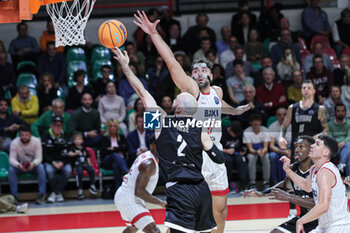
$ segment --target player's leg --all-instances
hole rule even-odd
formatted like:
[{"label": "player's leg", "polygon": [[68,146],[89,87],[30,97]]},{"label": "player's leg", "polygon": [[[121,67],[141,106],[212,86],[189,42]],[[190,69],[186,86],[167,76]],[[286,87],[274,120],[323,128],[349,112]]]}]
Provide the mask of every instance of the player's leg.
[{"label": "player's leg", "polygon": [[216,233],[222,233],[224,230],[227,213],[228,208],[227,207],[227,194],[223,195],[213,195],[212,197],[213,209],[213,213],[215,221],[217,225],[217,230],[214,230],[211,232]]},{"label": "player's leg", "polygon": [[128,226],[128,227],[124,229],[123,233],[136,233],[138,230],[138,228],[130,226]]},{"label": "player's leg", "polygon": [[143,229],[144,232],[149,233],[160,233],[160,229],[158,228],[154,222],[153,222],[149,224]]}]

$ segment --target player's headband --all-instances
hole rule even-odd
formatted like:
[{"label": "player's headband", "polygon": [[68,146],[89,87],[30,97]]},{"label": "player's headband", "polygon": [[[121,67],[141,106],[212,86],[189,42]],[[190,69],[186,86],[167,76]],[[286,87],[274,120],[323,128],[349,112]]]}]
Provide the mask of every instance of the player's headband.
[{"label": "player's headband", "polygon": [[297,141],[294,142],[294,145],[298,143],[302,143],[303,141],[303,139],[302,138],[298,138]]},{"label": "player's headband", "polygon": [[200,67],[205,68],[207,68],[211,70],[212,68],[211,64],[209,63],[203,62],[200,62],[192,64],[191,68],[191,72],[193,69],[196,69]]}]

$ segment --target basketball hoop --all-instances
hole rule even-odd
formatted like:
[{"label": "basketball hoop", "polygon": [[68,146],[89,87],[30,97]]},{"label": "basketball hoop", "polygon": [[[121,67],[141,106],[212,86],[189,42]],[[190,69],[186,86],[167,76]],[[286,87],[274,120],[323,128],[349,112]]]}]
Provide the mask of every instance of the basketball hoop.
[{"label": "basketball hoop", "polygon": [[47,4],[46,7],[48,13],[52,19],[55,31],[56,42],[55,45],[56,47],[63,46],[67,46],[85,44],[84,32],[87,22],[96,0],[70,0],[59,3],[55,3]]}]

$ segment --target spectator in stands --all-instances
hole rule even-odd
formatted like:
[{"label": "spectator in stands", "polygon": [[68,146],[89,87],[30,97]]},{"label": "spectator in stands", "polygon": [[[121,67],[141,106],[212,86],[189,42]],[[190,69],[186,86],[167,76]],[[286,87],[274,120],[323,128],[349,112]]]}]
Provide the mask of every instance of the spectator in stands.
[{"label": "spectator in stands", "polygon": [[185,50],[191,57],[194,53],[194,52],[198,50],[200,45],[200,41],[201,37],[204,37],[203,35],[201,36],[201,31],[202,29],[206,30],[210,39],[211,43],[211,45],[215,45],[216,41],[216,35],[214,30],[207,26],[207,25],[209,21],[209,17],[204,13],[198,13],[196,17],[196,25],[189,28],[186,32],[183,37],[184,47],[185,45]]},{"label": "spectator in stands", "polygon": [[139,97],[135,102],[133,108],[134,111],[129,114],[128,117],[128,131],[131,132],[135,130],[136,128],[136,115],[143,114],[143,113],[145,110],[142,100]]},{"label": "spectator in stands", "polygon": [[163,96],[160,106],[169,116],[172,112],[172,106],[173,102],[171,98],[172,97],[167,96]]},{"label": "spectator in stands", "polygon": [[76,85],[70,88],[68,92],[67,101],[68,99],[67,104],[66,109],[67,107],[67,112],[71,113],[73,112],[81,106],[81,103],[82,95],[86,93],[91,93],[92,92],[90,87],[86,86],[84,82],[85,78],[85,71],[81,70],[77,70],[79,71],[74,72],[73,78],[76,83]]},{"label": "spectator in stands", "polygon": [[[133,42],[129,41],[126,41],[124,45],[130,59],[130,62],[136,64],[138,71],[142,76],[145,74],[145,57],[143,53],[139,50],[137,50]],[[141,31],[143,32],[142,29]],[[141,48],[140,46],[139,48]]]},{"label": "spectator in stands", "polygon": [[335,50],[338,58],[340,59],[343,49],[349,47],[350,45],[350,9],[346,8],[341,12],[341,19],[337,20],[333,25],[332,28],[332,32],[333,40],[335,43]]},{"label": "spectator in stands", "polygon": [[31,131],[34,136],[39,137],[47,133],[54,117],[61,117],[63,121],[63,132],[66,133],[70,133],[69,129],[69,125],[71,117],[71,115],[66,112],[65,111],[65,104],[63,100],[59,98],[57,98],[52,101],[52,105],[51,110],[49,110],[42,114],[31,126]]},{"label": "spectator in stands", "polygon": [[66,62],[64,57],[63,54],[57,52],[57,50],[54,42],[48,42],[47,45],[47,51],[41,55],[38,59],[37,66],[40,77],[44,72],[48,72],[53,75],[55,84],[55,88],[58,88],[60,86],[66,89],[67,89],[65,82],[66,81],[65,76],[66,78]]},{"label": "spectator in stands", "polygon": [[244,0],[240,0],[238,3],[239,11],[235,14],[232,16],[231,23],[231,29],[232,35],[242,24],[242,14],[246,13],[249,17],[249,20],[252,25],[256,25],[257,19],[256,15],[252,13],[251,12],[249,9],[248,1]]},{"label": "spectator in stands", "polygon": [[336,104],[334,109],[335,113],[335,119],[331,120],[328,122],[329,130],[329,135],[333,137],[337,140],[338,144],[340,161],[339,162],[338,167],[341,172],[346,174],[348,177],[350,174],[350,120],[345,118],[347,114],[346,112],[347,112],[346,108],[344,104]]},{"label": "spectator in stands", "polygon": [[0,150],[9,151],[11,142],[16,136],[21,125],[26,125],[26,123],[15,115],[9,113],[8,108],[8,103],[6,99],[0,99]]},{"label": "spectator in stands", "polygon": [[259,34],[257,29],[253,28],[249,30],[248,37],[248,42],[244,44],[244,50],[247,57],[247,61],[252,62],[260,62],[260,61],[263,56],[264,51],[264,47],[262,43],[259,40]]},{"label": "spectator in stands", "polygon": [[323,105],[326,109],[326,114],[328,122],[329,121],[334,119],[335,117],[335,106],[338,104],[342,104],[341,98],[341,94],[342,95],[340,86],[334,85],[333,84],[330,88],[330,94],[328,98],[324,101]]},{"label": "spectator in stands", "polygon": [[276,2],[273,6],[268,9],[265,9],[260,13],[258,26],[262,40],[265,40],[266,38],[270,38],[273,36],[274,32],[275,31],[279,29],[279,25],[280,21],[284,16],[281,12],[283,6],[280,2]]},{"label": "spectator in stands", "polygon": [[228,89],[226,83],[225,72],[224,68],[220,65],[218,64],[214,64],[212,69],[213,79],[211,83],[211,85],[221,87],[221,88],[223,92],[223,99],[225,102],[229,102],[230,100],[228,93]]},{"label": "spectator in stands", "polygon": [[73,136],[73,143],[71,147],[72,148],[69,148],[68,156],[72,156],[74,161],[73,165],[73,169],[74,169],[76,173],[78,178],[76,181],[77,181],[78,193],[78,199],[84,199],[83,188],[83,182],[84,170],[88,172],[90,184],[89,191],[92,195],[96,195],[97,191],[95,185],[95,171],[91,164],[90,156],[89,152],[83,144],[84,144],[83,138],[82,134],[76,132]]},{"label": "spectator in stands", "polygon": [[[271,181],[275,184],[285,179],[285,173],[283,169],[283,164],[280,160],[281,157],[285,155],[288,156],[290,155],[290,150],[282,150],[278,145],[278,138],[279,138],[282,127],[283,122],[287,114],[287,109],[283,107],[276,110],[276,117],[277,121],[273,122],[269,127],[270,137],[270,142],[269,147],[270,151],[269,155],[271,170]],[[290,124],[287,129],[286,138],[289,146],[291,142],[291,124]]]},{"label": "spectator in stands", "polygon": [[235,59],[233,63],[235,74],[234,76],[228,78],[226,81],[227,86],[230,99],[233,104],[237,105],[242,101],[244,100],[243,90],[246,85],[248,84],[253,85],[254,81],[250,76],[248,76],[244,73],[243,66],[244,64],[242,60]]},{"label": "spectator in stands", "polygon": [[128,162],[129,166],[131,165],[137,156],[146,151],[150,149],[149,146],[149,138],[154,134],[153,131],[145,130],[143,127],[143,114],[139,114],[135,116],[136,125],[136,129],[128,134],[127,137],[128,146],[129,150],[129,155]]},{"label": "spectator in stands", "polygon": [[20,118],[30,125],[30,124],[34,123],[35,120],[37,120],[39,111],[39,105],[38,98],[32,94],[30,92],[28,87],[23,85],[18,88],[18,92],[15,97],[11,100],[12,112],[12,113]]},{"label": "spectator in stands", "polygon": [[93,94],[96,104],[106,93],[106,84],[110,81],[113,76],[112,71],[112,67],[108,65],[103,65],[101,68],[102,78],[97,79],[93,84]]},{"label": "spectator in stands", "polygon": [[223,151],[225,158],[225,163],[227,171],[228,178],[229,184],[231,184],[232,178],[232,174],[233,166],[238,170],[238,174],[240,186],[240,191],[244,191],[248,185],[248,166],[246,162],[246,156],[247,150],[246,146],[242,143],[242,133],[243,131],[240,122],[236,121],[232,121],[230,127],[224,127],[222,130],[221,144],[223,145]]},{"label": "spectator in stands", "polygon": [[312,80],[315,86],[317,98],[318,98],[318,103],[321,104],[325,101],[329,94],[329,89],[333,83],[333,75],[331,71],[325,68],[323,64],[324,64],[323,57],[319,55],[315,55],[313,58],[313,67],[311,67],[311,71],[307,73],[306,78],[307,79]]},{"label": "spectator in stands", "polygon": [[283,55],[281,60],[277,65],[277,72],[284,85],[288,85],[289,86],[292,82],[292,74],[293,70],[300,70],[300,68],[301,68],[299,63],[296,59],[296,57],[292,49],[288,47],[287,46],[284,50]]},{"label": "spectator in stands", "polygon": [[116,187],[117,190],[121,184],[123,175],[127,173],[129,170],[127,166],[128,150],[126,138],[123,134],[120,134],[119,125],[118,120],[112,119],[107,122],[107,130],[105,135],[102,140],[101,147],[101,167],[105,169],[109,169],[109,170],[113,169]]},{"label": "spectator in stands", "polygon": [[17,201],[18,197],[18,180],[17,176],[22,173],[33,173],[37,175],[39,188],[39,195],[36,201],[37,204],[45,204],[46,182],[46,176],[43,164],[42,163],[43,156],[41,144],[39,139],[31,135],[30,128],[27,126],[21,126],[19,130],[19,136],[14,139],[11,143],[10,150],[10,155],[9,159],[10,165],[8,174],[8,178],[10,186],[10,191]]},{"label": "spectator in stands", "polygon": [[221,53],[219,57],[220,65],[225,68],[229,62],[233,61],[235,59],[235,55],[234,53],[235,49],[239,46],[237,38],[234,36],[230,36],[229,41],[229,49],[226,50]]},{"label": "spectator in stands", "polygon": [[220,29],[222,39],[221,40],[217,40],[216,44],[217,52],[218,57],[220,57],[221,53],[229,49],[230,49],[230,43],[231,31],[229,27],[228,26],[225,26],[221,27],[221,31]]},{"label": "spectator in stands", "polygon": [[286,29],[288,29],[289,30],[291,34],[292,40],[294,43],[298,43],[299,32],[293,31],[290,28],[290,23],[288,18],[287,17],[283,17],[282,19],[281,17],[279,24],[279,28],[274,31],[273,34],[272,39],[271,37],[270,41],[276,42],[280,40],[281,30]]},{"label": "spectator in stands", "polygon": [[79,132],[83,134],[84,138],[84,146],[94,147],[99,145],[101,141],[102,137],[100,134],[101,125],[100,116],[99,112],[96,109],[92,108],[93,101],[92,97],[90,93],[84,93],[81,100],[82,106],[75,111],[72,115],[70,123],[70,132]]},{"label": "spectator in stands", "polygon": [[268,116],[264,104],[260,102],[255,99],[256,91],[255,87],[252,85],[247,84],[244,88],[244,100],[240,102],[241,103],[238,105],[242,105],[249,104],[250,108],[249,110],[240,115],[236,116],[237,120],[241,123],[243,129],[245,129],[249,126],[249,122],[250,116],[256,113],[260,114],[262,117],[262,121],[264,125],[266,124]]},{"label": "spectator in stands", "polygon": [[263,103],[269,115],[269,116],[273,116],[278,108],[287,106],[286,105],[287,101],[285,93],[285,90],[283,85],[278,83],[274,83],[275,73],[272,68],[267,68],[263,70],[264,84],[260,85],[257,89],[256,94],[257,92],[257,100]]},{"label": "spectator in stands", "polygon": [[211,48],[211,44],[210,39],[209,37],[203,37],[205,38],[201,38],[200,43],[200,48],[194,53],[193,57],[193,61],[204,60],[206,59],[205,55],[209,50]]},{"label": "spectator in stands", "polygon": [[115,83],[111,81],[109,81],[106,86],[106,92],[107,94],[103,96],[100,100],[98,104],[98,110],[100,114],[100,119],[102,124],[105,125],[109,120],[114,119],[118,120],[119,124],[119,125],[125,136],[128,132],[126,124],[124,122],[126,114],[126,110],[124,101],[122,97],[118,95],[117,95]]},{"label": "spectator in stands", "polygon": [[[129,109],[132,105],[133,107],[134,102],[138,97],[136,93],[132,87],[131,86],[128,80],[123,75],[123,79],[119,81],[118,87],[118,91],[119,95],[123,97],[125,104]],[[134,74],[138,77],[146,89],[148,90],[148,86],[145,79],[140,77],[139,70],[138,72],[137,65],[134,63],[130,63],[129,65]]]},{"label": "spectator in stands", "polygon": [[39,47],[37,42],[35,38],[28,35],[28,26],[25,22],[17,23],[17,27],[18,37],[12,40],[9,47],[9,53],[11,54],[13,63],[15,67],[16,67],[19,61],[26,60],[31,60],[35,61],[36,60],[36,56],[39,52]]},{"label": "spectator in stands", "polygon": [[216,52],[214,49],[209,49],[205,54],[205,59],[203,60],[207,60],[207,62],[211,64],[212,67],[215,64],[219,64],[219,61],[217,57]]},{"label": "spectator in stands", "polygon": [[69,178],[72,173],[72,168],[71,164],[72,160],[68,155],[68,149],[71,147],[72,143],[69,136],[63,132],[63,119],[57,116],[52,119],[52,122],[49,131],[41,138],[43,153],[43,158],[46,172],[49,184],[51,188],[51,193],[46,202],[52,203],[57,202],[63,202],[64,200],[62,193],[66,184],[67,184]]},{"label": "spectator in stands", "polygon": [[166,34],[167,38],[169,37],[169,29],[173,24],[177,24],[179,27],[180,30],[180,22],[172,17],[169,7],[169,6],[164,5],[159,8],[160,17],[160,21],[159,24]]},{"label": "spectator in stands", "polygon": [[140,48],[140,50],[143,54],[145,58],[144,60],[145,62],[145,70],[147,71],[150,67],[154,66],[155,60],[158,54],[158,53],[154,45],[150,36],[151,35],[145,34],[144,39],[144,44],[142,48]]},{"label": "spectator in stands", "polygon": [[334,84],[337,85],[341,86],[345,84],[346,82],[346,73],[348,69],[349,71],[350,62],[350,58],[348,55],[344,54],[340,56],[340,67],[333,70]]},{"label": "spectator in stands", "polygon": [[324,49],[324,46],[322,42],[315,42],[313,46],[313,54],[310,54],[305,57],[304,64],[303,69],[304,67],[304,72],[307,73],[311,70],[311,68],[313,65],[313,57],[317,55],[320,56],[322,56],[324,64],[324,65],[328,70],[333,71],[334,69],[333,63],[327,55],[323,53]]},{"label": "spectator in stands", "polygon": [[261,161],[263,168],[262,167],[263,173],[263,182],[264,190],[270,187],[269,185],[270,173],[270,162],[268,152],[268,146],[270,141],[270,137],[269,132],[267,128],[261,125],[262,123],[262,118],[260,114],[252,114],[250,117],[250,124],[251,126],[244,130],[243,135],[243,143],[247,145],[248,151],[248,165],[250,185],[250,189],[256,189],[256,164],[259,157]]},{"label": "spectator in stands", "polygon": [[[261,59],[261,69],[257,71],[254,75],[254,85],[256,88],[260,86],[260,85],[264,83],[263,72],[264,69],[269,68],[273,68],[272,65],[272,61],[270,57],[268,56],[266,56]],[[279,80],[278,74],[277,74],[275,70],[274,69],[276,76],[276,80]]]},{"label": "spectator in stands", "polygon": [[292,73],[293,84],[287,88],[287,95],[288,103],[291,104],[298,102],[302,100],[302,96],[301,89],[303,78],[302,74],[300,70],[294,70]]},{"label": "spectator in stands", "polygon": [[52,109],[51,105],[52,101],[58,97],[57,94],[57,89],[54,82],[52,75],[50,73],[44,72],[46,73],[43,73],[39,81],[39,84],[37,88],[37,94],[39,101],[39,111],[41,114],[47,111]]},{"label": "spectator in stands", "polygon": [[[54,26],[52,20],[48,19],[47,22],[46,27],[47,25],[47,30],[43,32],[40,38],[40,47],[43,52],[46,52],[47,50],[47,44],[50,42],[54,42],[55,44],[55,35]],[[65,47],[61,46],[57,48],[57,52],[62,53],[64,52],[64,48]]]},{"label": "spectator in stands", "polygon": [[8,61],[6,52],[0,52],[0,75],[1,73],[0,84],[1,88],[0,92],[3,92],[3,96],[5,94],[7,90],[9,90],[11,94],[11,96],[15,94],[16,86],[16,78],[13,65],[10,63]]},{"label": "spectator in stands", "polygon": [[[246,60],[246,56],[242,47],[239,46],[235,48],[234,52],[235,60],[238,59],[243,61],[244,65],[243,67],[245,74],[251,76],[255,71],[251,65],[250,62],[244,61]],[[234,60],[228,62],[225,68],[226,79],[227,78],[232,76],[236,73],[234,73],[233,64]]]},{"label": "spectator in stands", "polygon": [[318,35],[324,35],[328,37],[330,35],[331,29],[328,19],[327,13],[320,8],[320,0],[310,0],[310,6],[306,7],[302,13],[302,22],[303,30],[302,34],[305,39],[309,42],[310,42],[313,36]]},{"label": "spectator in stands", "polygon": [[289,29],[283,29],[282,31],[281,29],[280,40],[273,46],[272,47],[270,52],[271,56],[271,59],[273,63],[273,67],[276,68],[277,65],[281,60],[284,54],[285,48],[291,48],[295,55],[296,59],[296,60],[300,65],[301,63],[301,57],[299,45],[293,43]]},{"label": "spectator in stands", "polygon": [[249,13],[247,12],[241,12],[241,18],[240,22],[241,22],[238,26],[234,31],[231,31],[232,35],[236,36],[236,37],[241,45],[244,45],[249,39],[248,34],[250,30],[251,29],[255,26],[250,20]]},{"label": "spectator in stands", "polygon": [[168,33],[168,37],[166,38],[166,42],[169,46],[170,48],[173,52],[178,51],[184,51],[184,45],[183,41],[181,37],[181,28],[180,24],[176,23],[171,23],[169,26]]},{"label": "spectator in stands", "polygon": [[[345,80],[345,84],[342,86],[341,87],[342,94],[341,99],[346,108],[346,109],[350,109],[350,71],[346,71],[345,75],[346,79]],[[347,118],[350,118],[350,111],[347,111]]]}]

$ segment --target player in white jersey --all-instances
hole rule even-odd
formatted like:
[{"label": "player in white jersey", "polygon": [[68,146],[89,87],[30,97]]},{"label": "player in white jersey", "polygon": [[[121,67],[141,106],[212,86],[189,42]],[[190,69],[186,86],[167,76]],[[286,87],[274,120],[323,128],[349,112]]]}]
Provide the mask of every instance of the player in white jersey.
[{"label": "player in white jersey", "polygon": [[282,157],[280,160],[284,162],[283,167],[287,174],[295,183],[299,187],[308,192],[312,191],[315,202],[315,206],[305,215],[297,221],[296,230],[297,233],[304,232],[303,224],[318,219],[318,226],[312,233],[350,233],[350,216],[347,203],[348,203],[345,186],[340,175],[339,171],[334,164],[328,161],[338,152],[338,143],[334,138],[326,135],[320,135],[311,147],[309,156],[315,164],[311,169],[309,177],[305,179],[299,176],[289,168],[290,160],[286,157]]},{"label": "player in white jersey", "polygon": [[127,227],[123,232],[126,233],[137,232],[138,229],[148,233],[156,233],[160,232],[159,228],[156,225],[149,211],[145,206],[145,202],[147,202],[159,205],[165,208],[166,203],[156,197],[151,195],[153,192],[157,184],[159,175],[158,158],[155,143],[155,138],[153,135],[150,139],[150,145],[151,151],[147,151],[139,155],[134,162],[128,174],[123,177],[123,182],[117,191],[114,198],[114,202],[121,214],[121,216]]},{"label": "player in white jersey", "polygon": [[[137,15],[135,14],[136,21],[133,22],[141,28],[144,32],[150,36],[157,50],[165,62],[168,68],[172,78],[177,87],[183,92],[189,93],[197,99],[202,95],[213,95],[215,94],[217,99],[221,104],[222,113],[226,114],[235,115],[241,114],[249,109],[249,105],[239,106],[238,108],[234,108],[222,100],[223,92],[221,88],[216,86],[210,86],[210,83],[213,77],[209,63],[205,62],[197,62],[193,64],[191,72],[191,77],[188,76],[175,58],[171,50],[156,30],[157,25],[160,21],[158,20],[153,23],[149,21],[144,11],[142,13],[138,11]],[[206,154],[203,159],[203,174],[208,184],[213,196],[213,212],[215,220],[217,224],[217,231],[213,232],[223,232],[227,213],[227,205],[228,183],[225,165],[220,166],[220,167],[208,165]],[[215,144],[219,149],[223,149],[219,142],[222,135],[211,137],[219,140]],[[218,106],[207,105],[208,111],[215,109]],[[217,116],[221,121],[221,114]],[[198,108],[200,108],[201,102],[198,102],[199,104]],[[204,167],[213,168],[209,170]]]}]

